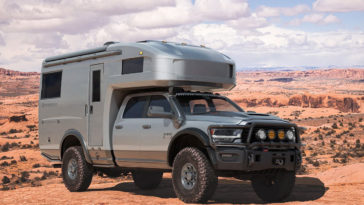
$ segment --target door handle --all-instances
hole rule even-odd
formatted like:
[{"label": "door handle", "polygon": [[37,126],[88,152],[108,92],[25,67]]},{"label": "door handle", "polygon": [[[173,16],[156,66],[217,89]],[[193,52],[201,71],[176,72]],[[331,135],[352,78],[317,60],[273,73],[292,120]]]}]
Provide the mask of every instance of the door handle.
[{"label": "door handle", "polygon": [[115,129],[122,129],[124,127],[121,125],[115,125]]},{"label": "door handle", "polygon": [[142,127],[145,129],[150,129],[151,127],[151,125],[143,125]]},{"label": "door handle", "polygon": [[90,105],[90,114],[93,114],[93,105]]}]

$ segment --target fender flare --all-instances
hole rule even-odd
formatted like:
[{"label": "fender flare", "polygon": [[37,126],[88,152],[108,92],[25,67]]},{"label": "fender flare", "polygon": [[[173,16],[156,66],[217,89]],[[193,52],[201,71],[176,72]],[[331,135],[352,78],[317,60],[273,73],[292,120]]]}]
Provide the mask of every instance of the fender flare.
[{"label": "fender flare", "polygon": [[86,145],[83,137],[82,134],[78,131],[74,129],[70,129],[66,131],[62,138],[60,145],[60,151],[61,161],[62,159],[62,147],[65,139],[69,136],[73,136],[77,138],[81,145],[85,158],[88,163],[92,164],[92,161],[90,156]]},{"label": "fender flare", "polygon": [[169,164],[170,160],[170,153],[174,150],[171,150],[173,146],[175,141],[180,137],[186,135],[190,135],[196,137],[205,147],[209,147],[210,145],[210,139],[208,135],[206,133],[199,129],[195,128],[187,128],[180,131],[173,136],[169,144],[167,154],[167,159]]}]

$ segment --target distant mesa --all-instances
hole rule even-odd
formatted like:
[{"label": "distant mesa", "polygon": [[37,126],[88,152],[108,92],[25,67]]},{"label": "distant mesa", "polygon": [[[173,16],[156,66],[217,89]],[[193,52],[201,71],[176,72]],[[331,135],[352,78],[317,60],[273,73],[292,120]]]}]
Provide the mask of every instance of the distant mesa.
[{"label": "distant mesa", "polygon": [[0,68],[0,75],[15,76],[28,76],[39,75],[39,73],[35,72],[23,72],[11,70],[3,68]]},{"label": "distant mesa", "polygon": [[292,78],[275,78],[273,79],[268,80],[270,81],[285,82],[291,82],[295,80]]}]

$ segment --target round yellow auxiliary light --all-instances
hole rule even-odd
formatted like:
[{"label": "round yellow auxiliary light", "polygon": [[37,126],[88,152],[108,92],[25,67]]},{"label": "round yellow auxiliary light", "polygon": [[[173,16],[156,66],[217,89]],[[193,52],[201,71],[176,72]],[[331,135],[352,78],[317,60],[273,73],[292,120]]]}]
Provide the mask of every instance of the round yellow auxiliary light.
[{"label": "round yellow auxiliary light", "polygon": [[285,136],[285,134],[284,130],[279,130],[278,132],[278,136],[280,140],[284,140]]},{"label": "round yellow auxiliary light", "polygon": [[143,55],[143,51],[141,51],[140,50],[139,55]]},{"label": "round yellow auxiliary light", "polygon": [[275,137],[275,131],[273,130],[269,130],[268,132],[268,136],[270,140],[273,140]]}]

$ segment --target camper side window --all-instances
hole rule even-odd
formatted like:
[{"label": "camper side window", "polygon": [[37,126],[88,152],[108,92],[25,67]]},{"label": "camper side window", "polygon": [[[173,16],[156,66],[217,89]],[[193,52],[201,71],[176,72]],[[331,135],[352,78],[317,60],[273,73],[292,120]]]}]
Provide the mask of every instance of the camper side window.
[{"label": "camper side window", "polygon": [[41,99],[45,99],[52,98],[60,97],[61,93],[61,87],[62,75],[62,71],[58,72],[48,73],[46,73],[42,75],[42,84]]},{"label": "camper side window", "polygon": [[145,96],[142,96],[138,97],[134,97],[130,99],[129,100],[124,111],[123,118],[142,118],[144,117],[145,109],[147,101],[147,97]]},{"label": "camper side window", "polygon": [[126,74],[137,73],[143,72],[143,66],[144,58],[142,57],[138,57],[140,58],[135,58],[123,60],[122,63],[122,74]]}]

